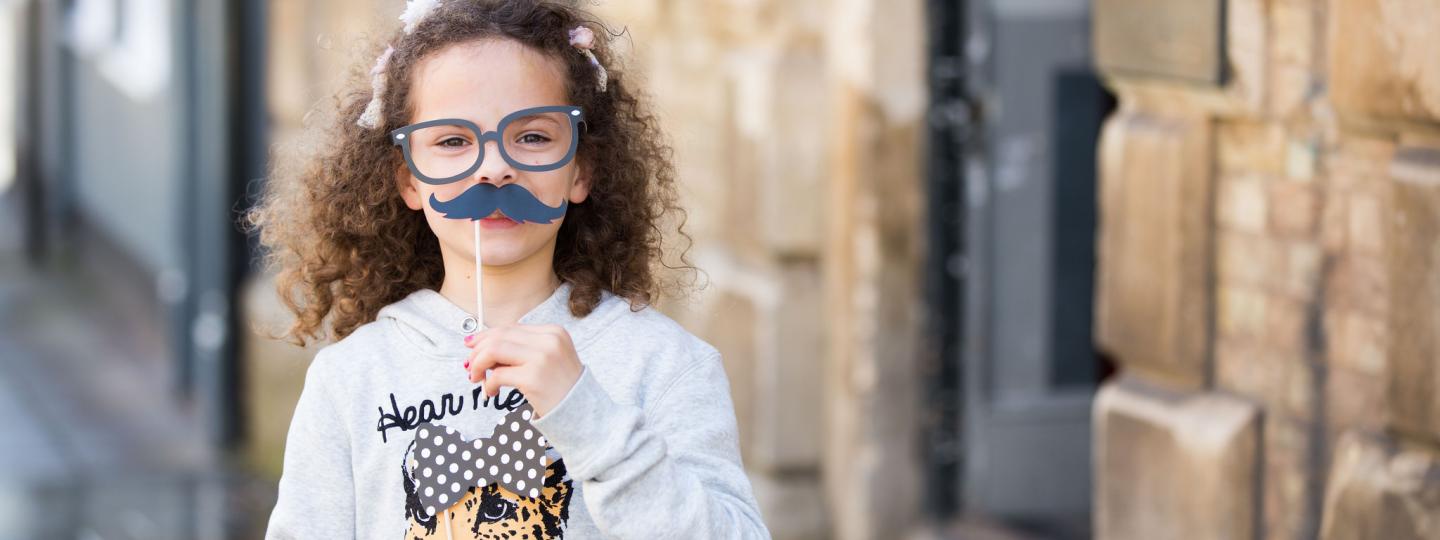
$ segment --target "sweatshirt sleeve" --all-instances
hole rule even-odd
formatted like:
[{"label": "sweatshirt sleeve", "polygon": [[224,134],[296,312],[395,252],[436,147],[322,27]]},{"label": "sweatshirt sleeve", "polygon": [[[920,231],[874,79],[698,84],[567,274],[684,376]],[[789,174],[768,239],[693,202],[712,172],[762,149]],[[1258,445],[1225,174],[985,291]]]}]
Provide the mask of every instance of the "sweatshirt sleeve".
[{"label": "sweatshirt sleeve", "polygon": [[666,538],[706,539],[735,538],[748,539],[769,538],[741,461],[736,421],[727,379],[718,353],[713,353],[686,368],[646,410],[614,402],[586,367],[568,394],[550,412],[532,421],[562,455],[570,475],[582,482],[586,506],[597,525],[607,536],[622,539],[657,538],[656,531],[666,531]]},{"label": "sweatshirt sleeve", "polygon": [[276,505],[272,511],[265,538],[271,540],[322,538],[355,538],[354,496],[349,437],[338,414],[328,386],[331,379],[327,375],[325,356],[322,350],[308,368],[304,385],[289,427]]}]

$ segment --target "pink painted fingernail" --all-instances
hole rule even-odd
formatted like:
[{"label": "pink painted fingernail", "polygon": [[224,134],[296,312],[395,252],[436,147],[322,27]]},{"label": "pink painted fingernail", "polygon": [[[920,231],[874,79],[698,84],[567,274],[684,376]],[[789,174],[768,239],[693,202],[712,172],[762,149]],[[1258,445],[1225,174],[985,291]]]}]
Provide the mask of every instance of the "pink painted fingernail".
[{"label": "pink painted fingernail", "polygon": [[474,338],[474,334],[469,334],[471,335],[466,335],[464,339],[464,343],[467,345],[471,344],[471,343]]}]

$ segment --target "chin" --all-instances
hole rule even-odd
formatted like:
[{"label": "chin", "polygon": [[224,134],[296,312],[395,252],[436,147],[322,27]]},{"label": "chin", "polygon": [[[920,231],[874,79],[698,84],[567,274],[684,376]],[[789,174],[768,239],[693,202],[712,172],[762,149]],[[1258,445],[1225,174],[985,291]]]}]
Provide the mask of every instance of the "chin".
[{"label": "chin", "polygon": [[499,267],[512,265],[524,259],[524,257],[516,256],[510,254],[494,255],[485,250],[482,254],[482,265],[490,267]]},{"label": "chin", "polygon": [[[501,245],[482,245],[481,258],[484,266],[507,266],[524,260],[534,252],[524,250],[524,246],[516,245],[507,242]],[[502,244],[492,240],[491,244]]]}]

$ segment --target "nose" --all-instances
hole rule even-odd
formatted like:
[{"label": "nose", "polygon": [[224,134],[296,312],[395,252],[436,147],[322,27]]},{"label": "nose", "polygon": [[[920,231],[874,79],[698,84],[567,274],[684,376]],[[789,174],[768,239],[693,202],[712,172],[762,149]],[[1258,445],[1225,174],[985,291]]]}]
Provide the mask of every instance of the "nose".
[{"label": "nose", "polygon": [[484,182],[500,185],[513,181],[515,171],[502,155],[500,146],[501,142],[498,136],[482,139],[482,161],[473,176],[477,183]]}]

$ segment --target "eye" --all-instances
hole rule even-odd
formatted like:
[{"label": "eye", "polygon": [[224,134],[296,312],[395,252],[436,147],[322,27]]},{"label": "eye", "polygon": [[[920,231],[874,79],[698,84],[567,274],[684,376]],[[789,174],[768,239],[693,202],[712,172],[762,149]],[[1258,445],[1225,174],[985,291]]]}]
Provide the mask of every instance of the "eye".
[{"label": "eye", "polygon": [[469,144],[470,142],[460,137],[450,137],[437,142],[435,145],[448,148],[459,148]]},{"label": "eye", "polygon": [[512,513],[514,508],[513,504],[507,501],[488,501],[480,507],[480,515],[487,521],[499,521],[508,518]]},{"label": "eye", "polygon": [[529,132],[521,135],[516,141],[522,144],[542,144],[551,141],[551,139],[539,133],[533,132]]},{"label": "eye", "polygon": [[497,493],[486,490],[487,492],[482,496],[477,509],[477,517],[485,521],[490,522],[505,520],[513,516],[516,508],[516,504]]}]

